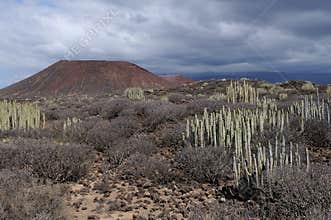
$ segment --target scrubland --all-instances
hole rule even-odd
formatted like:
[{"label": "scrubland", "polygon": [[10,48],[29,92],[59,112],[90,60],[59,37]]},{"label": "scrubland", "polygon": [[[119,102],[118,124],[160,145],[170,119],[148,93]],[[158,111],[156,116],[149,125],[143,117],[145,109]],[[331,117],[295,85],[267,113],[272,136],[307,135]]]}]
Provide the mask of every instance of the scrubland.
[{"label": "scrubland", "polygon": [[7,100],[0,103],[0,219],[32,220],[69,219],[189,219],[193,220],[242,219],[331,219],[331,109],[330,87],[306,82],[290,82],[274,84],[252,80],[215,80],[188,84],[175,89],[162,90],[158,89],[144,91],[138,88],[131,88],[123,92],[93,97],[78,95],[43,99],[34,97],[30,100]]}]

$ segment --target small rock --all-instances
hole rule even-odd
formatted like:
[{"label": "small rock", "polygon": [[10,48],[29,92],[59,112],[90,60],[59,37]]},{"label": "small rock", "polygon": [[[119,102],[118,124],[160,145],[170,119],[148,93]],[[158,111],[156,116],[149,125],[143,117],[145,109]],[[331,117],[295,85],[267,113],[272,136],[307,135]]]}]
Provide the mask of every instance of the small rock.
[{"label": "small rock", "polygon": [[101,218],[95,215],[91,215],[89,216],[88,216],[87,220],[98,220]]},{"label": "small rock", "polygon": [[143,188],[146,189],[152,187],[152,183],[148,182],[144,184],[143,183]]}]

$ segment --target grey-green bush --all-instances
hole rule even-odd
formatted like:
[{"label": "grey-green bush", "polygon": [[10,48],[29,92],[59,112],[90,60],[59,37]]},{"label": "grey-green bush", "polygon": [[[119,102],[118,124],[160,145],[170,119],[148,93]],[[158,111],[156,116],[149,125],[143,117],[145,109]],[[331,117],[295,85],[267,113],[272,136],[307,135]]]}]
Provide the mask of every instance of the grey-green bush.
[{"label": "grey-green bush", "polygon": [[211,183],[213,184],[218,183],[222,180],[226,179],[232,173],[231,158],[232,158],[230,154],[225,152],[221,147],[214,147],[196,148],[188,147],[183,149],[177,154],[176,161],[178,164],[180,169],[182,169],[188,178],[204,183]]},{"label": "grey-green bush", "polygon": [[94,156],[93,152],[89,146],[72,144],[66,144],[64,145],[56,144],[48,140],[40,140],[40,141],[29,139],[21,139],[11,143],[0,143],[0,169],[22,169],[30,171],[36,177],[47,180],[48,179],[54,182],[61,182],[76,181],[87,174],[90,163]]},{"label": "grey-green bush", "polygon": [[65,190],[65,187],[59,185],[55,186],[38,184],[36,179],[32,178],[30,173],[19,171],[0,170],[0,219],[5,220],[25,220],[30,219],[55,220],[60,220],[64,219],[61,213],[62,203]]}]

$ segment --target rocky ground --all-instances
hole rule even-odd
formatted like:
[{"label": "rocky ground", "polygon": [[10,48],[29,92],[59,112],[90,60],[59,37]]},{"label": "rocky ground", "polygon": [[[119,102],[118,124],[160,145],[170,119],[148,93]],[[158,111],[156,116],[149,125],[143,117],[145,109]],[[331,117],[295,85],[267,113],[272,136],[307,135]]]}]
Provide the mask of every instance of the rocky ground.
[{"label": "rocky ground", "polygon": [[115,219],[119,219],[123,220],[128,219],[188,219],[191,207],[198,204],[203,204],[207,206],[217,200],[217,195],[215,187],[208,184],[200,184],[196,183],[192,185],[186,184],[178,184],[174,182],[164,186],[152,183],[150,180],[146,179],[135,180],[131,179],[120,178],[114,173],[107,170],[105,175],[102,165],[102,158],[98,157],[93,168],[87,178],[83,180],[78,184],[71,185],[71,190],[67,200],[68,217],[74,219],[97,219],[102,220]]}]

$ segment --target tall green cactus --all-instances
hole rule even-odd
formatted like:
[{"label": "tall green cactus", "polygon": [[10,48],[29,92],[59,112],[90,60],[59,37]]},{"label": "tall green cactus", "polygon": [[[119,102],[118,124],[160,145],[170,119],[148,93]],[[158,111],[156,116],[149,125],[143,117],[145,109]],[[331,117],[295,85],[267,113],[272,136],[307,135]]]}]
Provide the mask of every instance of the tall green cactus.
[{"label": "tall green cactus", "polygon": [[10,101],[4,100],[0,102],[0,130],[11,130],[20,129],[25,130],[45,127],[45,115],[41,113],[41,112],[37,104],[31,103],[19,103],[15,101]]},{"label": "tall green cactus", "polygon": [[215,94],[210,97],[210,99],[219,100],[225,100],[230,103],[238,103],[242,102],[246,103],[257,104],[259,101],[259,93],[257,89],[253,87],[244,80],[243,83],[236,81],[235,82],[231,81],[230,85],[226,87],[226,91],[225,93],[221,93]]},{"label": "tall green cactus", "polygon": [[136,87],[137,88],[127,88],[124,93],[126,97],[132,100],[141,100],[145,99],[144,92],[144,90],[140,88]]},{"label": "tall green cactus", "polygon": [[[206,108],[202,116],[195,115],[195,117],[187,120],[186,135],[184,136],[188,142],[193,142],[192,146],[199,147],[213,146],[214,147],[224,147],[224,150],[233,152],[233,170],[237,183],[242,176],[246,176],[254,175],[259,184],[263,184],[263,178],[268,178],[276,167],[281,168],[299,166],[303,165],[301,157],[297,145],[295,150],[292,143],[287,143],[284,135],[285,129],[290,123],[289,117],[301,117],[301,130],[305,129],[305,121],[309,119],[314,119],[327,121],[330,126],[330,100],[321,100],[317,92],[316,97],[310,96],[306,96],[300,101],[296,102],[288,107],[280,109],[275,100],[263,98],[258,100],[255,110],[243,108],[237,109],[232,109],[224,107],[218,112],[208,112]],[[253,135],[258,134],[263,134],[267,128],[277,133],[273,146],[270,142],[267,147],[260,143],[253,146],[252,139]],[[306,165],[308,171],[310,167],[310,163],[309,152],[307,148],[306,153]],[[236,85],[231,85],[230,88],[236,88]],[[239,89],[240,93],[248,93]],[[244,98],[246,102],[250,98]]]}]

